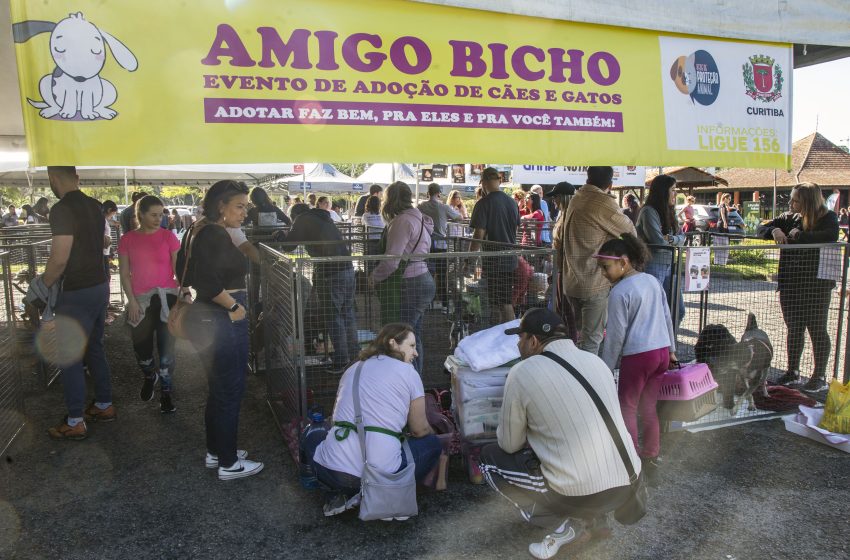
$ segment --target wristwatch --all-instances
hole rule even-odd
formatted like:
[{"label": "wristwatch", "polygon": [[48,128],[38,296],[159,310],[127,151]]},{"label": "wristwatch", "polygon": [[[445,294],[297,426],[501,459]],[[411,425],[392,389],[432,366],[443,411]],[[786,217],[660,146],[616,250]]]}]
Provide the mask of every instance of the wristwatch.
[{"label": "wristwatch", "polygon": [[238,302],[236,302],[229,308],[229,312],[232,313],[238,310],[238,309],[240,305]]}]

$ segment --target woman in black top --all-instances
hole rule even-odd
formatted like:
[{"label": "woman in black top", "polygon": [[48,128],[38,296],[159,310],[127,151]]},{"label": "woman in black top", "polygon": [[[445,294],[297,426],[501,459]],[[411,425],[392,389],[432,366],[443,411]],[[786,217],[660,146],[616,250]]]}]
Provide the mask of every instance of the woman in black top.
[{"label": "woman in black top", "polygon": [[267,227],[273,227],[273,224],[265,222],[261,225],[260,214],[274,214],[278,225],[291,226],[290,218],[281,210],[274,205],[266,191],[260,187],[256,187],[251,191],[250,198],[254,207],[249,210],[247,216],[247,223],[256,227],[262,226]]},{"label": "woman in black top", "polygon": [[[207,468],[218,468],[218,479],[226,480],[254,475],[262,471],[263,463],[247,460],[247,451],[237,449],[236,443],[240,408],[246,380],[248,345],[248,323],[245,309],[248,260],[233,244],[225,227],[239,227],[245,218],[248,201],[247,187],[243,184],[228,180],[214,183],[203,200],[204,220],[193,226],[185,236],[181,254],[185,253],[187,243],[190,260],[186,277],[181,285],[190,285],[196,290],[197,298],[190,314],[192,326],[189,337],[198,354],[208,378],[209,393],[205,413],[207,447],[206,464]],[[182,257],[178,262],[177,270],[182,272]]]},{"label": "woman in black top", "polygon": [[[814,370],[810,379],[801,389],[814,392],[826,390],[825,374],[831,348],[827,324],[831,296],[835,281],[817,277],[822,253],[819,248],[805,249],[784,248],[780,253],[778,273],[778,286],[780,305],[787,328],[787,342],[788,370],[778,382],[789,385],[800,384],[800,364],[807,329],[811,338],[814,356]],[[758,228],[759,237],[775,240],[778,245],[829,243],[837,241],[839,231],[837,215],[826,208],[819,186],[813,183],[801,183],[792,190],[790,203],[791,211]]]}]

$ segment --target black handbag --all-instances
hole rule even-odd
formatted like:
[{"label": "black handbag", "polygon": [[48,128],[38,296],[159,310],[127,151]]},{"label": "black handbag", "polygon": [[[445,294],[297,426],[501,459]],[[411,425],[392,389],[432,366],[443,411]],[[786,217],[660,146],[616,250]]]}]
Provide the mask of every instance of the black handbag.
[{"label": "black handbag", "polygon": [[614,518],[623,525],[632,525],[641,520],[647,513],[648,492],[643,474],[637,475],[624,443],[609,412],[596,392],[584,377],[570,364],[552,352],[544,351],[542,355],[556,362],[568,371],[582,386],[592,399],[604,421],[615,444],[629,476],[632,492],[628,499],[614,511]]}]

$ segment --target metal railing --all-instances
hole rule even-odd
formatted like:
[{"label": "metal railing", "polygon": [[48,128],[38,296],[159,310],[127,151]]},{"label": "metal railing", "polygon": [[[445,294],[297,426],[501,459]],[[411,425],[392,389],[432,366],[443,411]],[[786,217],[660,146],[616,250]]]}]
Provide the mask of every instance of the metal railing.
[{"label": "metal railing", "polygon": [[[440,281],[433,283],[433,296],[426,295],[427,303],[419,300],[422,295],[412,283],[397,288],[396,302],[370,288],[367,278],[381,263],[401,258],[387,255],[364,255],[355,251],[353,256],[312,258],[300,249],[261,245],[261,282],[264,341],[261,362],[266,371],[270,404],[281,427],[303,416],[310,407],[319,405],[329,412],[332,407],[343,365],[356,358],[362,346],[373,340],[384,324],[392,306],[397,305],[403,317],[405,306],[422,309],[420,335],[422,360],[420,374],[427,387],[449,387],[443,364],[462,336],[500,322],[499,307],[491,298],[506,296],[517,312],[546,305],[550,292],[546,278],[551,269],[551,250],[518,247],[500,252],[433,253],[416,256],[418,270]],[[347,289],[351,292],[352,323],[340,326],[335,322],[349,310],[335,292]],[[354,279],[350,286],[336,283],[331,278],[344,268],[343,278]],[[504,259],[521,259],[515,271],[500,267]],[[345,345],[348,350],[342,359],[337,354],[339,345]],[[354,240],[352,245],[355,249],[360,241]]]},{"label": "metal railing", "polygon": [[[767,380],[774,383],[789,370],[798,370],[803,379],[810,377],[820,368],[826,380],[850,380],[850,364],[845,358],[850,345],[847,321],[848,269],[849,247],[846,243],[778,245],[758,239],[706,232],[699,234],[702,246],[653,248],[670,252],[673,270],[665,290],[671,290],[671,315],[675,321],[680,303],[675,294],[681,293],[685,311],[683,320],[676,328],[679,359],[684,360],[695,359],[701,332],[705,343],[716,343],[713,325],[723,325],[737,342],[744,333],[751,312],[759,329],[766,334],[772,346],[772,359]],[[755,409],[736,401],[733,414],[723,406],[691,425],[721,424],[776,413],[758,408],[758,389]],[[720,385],[719,396],[734,391],[738,400],[742,391],[740,375],[716,370],[715,379]],[[705,250],[708,254],[708,268],[688,263],[688,254]],[[688,280],[695,284],[706,274],[709,285],[703,290],[687,291],[685,287]]]},{"label": "metal railing", "polygon": [[3,279],[3,289],[0,293],[3,303],[0,307],[0,456],[3,455],[24,424],[23,394],[20,373],[17,366],[15,320],[10,312],[12,308],[9,304],[12,298],[12,272],[10,264],[9,252],[0,250],[0,273]]},{"label": "metal railing", "polygon": [[44,272],[49,255],[51,242],[49,238],[39,241],[33,241],[22,238],[11,240],[7,238],[0,238],[0,250],[7,251],[10,270],[8,278],[10,285],[10,296],[5,303],[6,314],[15,325],[17,356],[17,363],[22,375],[37,375],[40,379],[40,384],[45,388],[50,386],[60,373],[58,368],[41,360],[34,341],[40,325],[40,319],[35,310],[26,306],[23,301],[31,280]]}]

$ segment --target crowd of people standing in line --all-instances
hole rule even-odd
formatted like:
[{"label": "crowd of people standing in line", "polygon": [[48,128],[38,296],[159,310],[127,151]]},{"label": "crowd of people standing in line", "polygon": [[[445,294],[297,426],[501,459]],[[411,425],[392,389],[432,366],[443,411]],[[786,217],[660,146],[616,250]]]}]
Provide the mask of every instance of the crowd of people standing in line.
[{"label": "crowd of people standing in line", "polygon": [[[501,190],[499,173],[491,167],[482,171],[481,194],[470,216],[471,250],[489,252],[481,267],[489,299],[502,324],[516,319],[511,293],[517,256],[499,253],[500,244],[514,245],[522,221],[543,222],[559,215],[549,241],[540,228],[531,232],[536,244],[553,243],[556,268],[554,309],[532,309],[509,334],[518,334],[521,360],[507,377],[497,443],[482,451],[481,466],[488,483],[522,510],[526,519],[553,531],[528,549],[537,558],[551,558],[563,544],[606,533],[606,514],[623,505],[640,473],[653,485],[659,480],[660,448],[656,402],[661,375],[677,363],[674,324],[682,320],[681,294],[672,293],[672,263],[664,246],[682,245],[689,218],[681,228],[675,210],[675,179],[663,174],[653,179],[647,199],[635,218],[622,210],[611,195],[612,167],[589,167],[585,186],[558,185],[548,193],[552,211],[536,185],[529,196],[512,198]],[[426,307],[445,296],[436,288],[446,270],[427,266],[425,254],[445,252],[450,223],[464,219],[456,192],[444,204],[439,186],[428,186],[429,200],[415,207],[411,188],[403,182],[370,189],[354,209],[369,228],[369,253],[407,257],[381,259],[369,270],[368,285],[380,294],[383,329],[365,351],[360,348],[354,309],[356,281],[350,250],[335,223],[330,199],[314,195],[310,205],[294,200],[286,213],[272,206],[266,192],[229,180],[211,186],[203,201],[203,214],[178,241],[162,199],[140,193],[118,219],[123,234],[118,244],[121,284],[127,296],[127,322],[142,380],[139,398],[149,402],[159,388],[161,413],[174,413],[174,337],[168,328],[169,310],[195,292],[188,338],[198,355],[210,389],[205,410],[206,468],[215,468],[220,481],[253,476],[265,467],[237,446],[239,414],[246,383],[248,342],[246,275],[250,261],[257,262],[256,250],[240,232],[246,218],[256,226],[291,221],[291,228],[282,241],[291,246],[303,245],[311,257],[345,257],[315,262],[313,278],[316,297],[330,307],[328,331],[334,350],[331,371],[341,376],[334,413],[335,430],[309,444],[315,472],[328,491],[324,513],[333,516],[357,505],[362,467],[359,438],[351,437],[356,381],[368,436],[364,441],[373,460],[391,473],[406,467],[408,459],[398,443],[406,424],[418,481],[434,468],[441,449],[424,415],[422,323]],[[115,421],[110,369],[103,348],[104,320],[109,297],[107,253],[117,206],[109,200],[101,204],[81,192],[74,167],[50,167],[50,186],[59,201],[48,210],[53,244],[45,272],[34,284],[58,292],[52,312],[81,326],[86,338],[81,350],[60,363],[67,415],[48,432],[54,439],[85,439],[89,423]],[[779,256],[779,303],[788,329],[788,371],[780,381],[810,391],[823,391],[830,346],[825,320],[835,282],[818,278],[818,249],[793,249],[794,244],[835,242],[839,233],[839,217],[827,207],[818,185],[803,182],[792,190],[791,211],[759,227],[759,235],[786,247]],[[803,386],[800,362],[807,330],[814,349],[814,371]],[[619,437],[628,443],[620,456],[612,447],[591,461],[576,459],[575,449],[613,446]],[[58,347],[74,347],[73,330],[54,324]],[[86,407],[84,363],[95,386],[95,399]],[[620,370],[616,387],[611,371]]]}]

